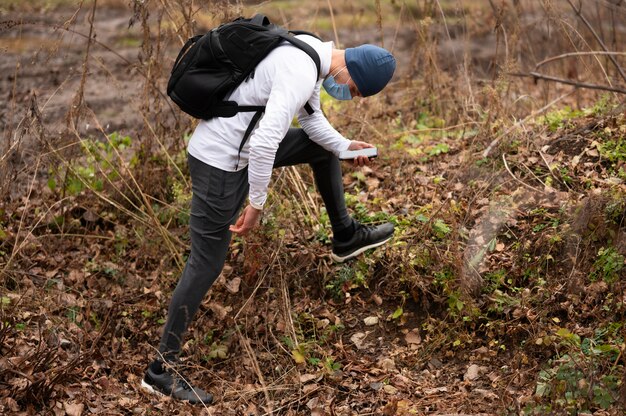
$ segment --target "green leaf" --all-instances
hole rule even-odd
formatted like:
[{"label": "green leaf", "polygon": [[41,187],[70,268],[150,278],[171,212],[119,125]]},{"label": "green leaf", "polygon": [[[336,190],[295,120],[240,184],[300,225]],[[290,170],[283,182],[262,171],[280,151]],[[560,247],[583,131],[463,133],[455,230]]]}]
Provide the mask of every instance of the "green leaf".
[{"label": "green leaf", "polygon": [[356,171],[358,172],[354,172],[352,175],[354,178],[361,182],[366,182],[366,177],[364,173],[360,171]]},{"label": "green leaf", "polygon": [[535,395],[539,397],[544,397],[545,394],[549,392],[549,385],[545,383],[541,382],[538,382],[536,388]]},{"label": "green leaf", "polygon": [[402,307],[398,307],[394,312],[392,315],[392,319],[398,319],[401,315],[402,317],[403,312],[403,308]]},{"label": "green leaf", "polygon": [[564,328],[560,328],[555,334],[563,338],[568,338],[572,336],[572,334],[568,329]]},{"label": "green leaf", "polygon": [[430,219],[422,214],[418,214],[415,216],[415,220],[423,223],[427,223],[429,220]]},{"label": "green leaf", "polygon": [[428,152],[429,156],[434,156],[439,155],[443,153],[448,153],[450,148],[447,144],[443,143],[438,143],[438,144],[430,148]]},{"label": "green leaf", "polygon": [[292,356],[297,364],[302,364],[306,362],[306,358],[305,357],[299,350],[295,349],[291,351]]},{"label": "green leaf", "polygon": [[213,359],[215,358],[226,359],[228,356],[228,349],[226,345],[222,344],[213,343],[211,347],[212,349],[209,354],[209,358]]},{"label": "green leaf", "polygon": [[56,181],[53,177],[49,177],[51,178],[48,178],[47,185],[51,191],[55,191],[56,187]]},{"label": "green leaf", "polygon": [[315,366],[319,365],[319,364],[321,360],[318,358],[314,357],[310,357],[308,360],[310,364]]}]

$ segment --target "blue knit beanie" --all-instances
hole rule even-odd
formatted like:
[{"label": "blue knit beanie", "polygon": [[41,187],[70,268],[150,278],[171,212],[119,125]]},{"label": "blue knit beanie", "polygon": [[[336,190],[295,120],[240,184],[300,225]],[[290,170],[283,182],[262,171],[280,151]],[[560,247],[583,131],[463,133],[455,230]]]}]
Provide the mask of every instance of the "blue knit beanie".
[{"label": "blue knit beanie", "polygon": [[386,50],[377,46],[366,44],[358,47],[345,49],[345,58],[348,70],[359,91],[363,97],[371,96],[379,92],[385,87],[392,77],[396,67],[396,61],[392,54]]}]

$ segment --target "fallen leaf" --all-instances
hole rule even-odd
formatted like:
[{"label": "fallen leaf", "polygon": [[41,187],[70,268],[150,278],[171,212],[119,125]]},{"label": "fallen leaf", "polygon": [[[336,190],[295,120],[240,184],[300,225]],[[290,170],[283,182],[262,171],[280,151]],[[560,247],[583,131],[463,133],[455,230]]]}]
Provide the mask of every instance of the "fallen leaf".
[{"label": "fallen leaf", "polygon": [[371,317],[366,317],[364,320],[364,324],[368,326],[372,326],[378,324],[379,320],[379,318],[375,316],[369,316]]},{"label": "fallen leaf", "polygon": [[350,337],[350,340],[359,350],[364,348],[363,342],[368,334],[361,332],[357,332]]},{"label": "fallen leaf", "polygon": [[447,387],[438,387],[434,388],[430,388],[426,389],[423,390],[426,395],[431,395],[439,393],[444,393],[448,391]]},{"label": "fallen leaf", "polygon": [[378,361],[378,365],[383,369],[387,371],[391,371],[396,369],[395,363],[393,359],[389,358],[383,358]]},{"label": "fallen leaf", "polygon": [[73,403],[65,402],[63,403],[64,409],[65,411],[68,416],[81,416],[83,412],[85,406],[81,403]]},{"label": "fallen leaf", "polygon": [[413,331],[406,333],[405,339],[408,344],[420,344],[421,342],[421,338],[419,334],[419,333]]},{"label": "fallen leaf", "polygon": [[302,374],[299,379],[301,384],[306,384],[306,383],[316,379],[318,376],[314,374]]},{"label": "fallen leaf", "polygon": [[226,283],[225,286],[228,292],[232,293],[233,294],[238,293],[240,289],[241,279],[240,277],[236,277]]}]

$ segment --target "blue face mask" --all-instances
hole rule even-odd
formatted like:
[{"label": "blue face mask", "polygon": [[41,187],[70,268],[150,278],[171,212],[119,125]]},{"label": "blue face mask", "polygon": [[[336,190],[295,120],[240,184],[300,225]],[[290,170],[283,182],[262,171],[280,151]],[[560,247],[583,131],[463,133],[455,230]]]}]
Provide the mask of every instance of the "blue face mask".
[{"label": "blue face mask", "polygon": [[329,95],[336,99],[341,100],[351,100],[352,98],[348,84],[340,84],[335,81],[335,75],[337,75],[345,69],[347,68],[345,67],[339,71],[335,74],[327,77],[322,84],[325,89]]}]

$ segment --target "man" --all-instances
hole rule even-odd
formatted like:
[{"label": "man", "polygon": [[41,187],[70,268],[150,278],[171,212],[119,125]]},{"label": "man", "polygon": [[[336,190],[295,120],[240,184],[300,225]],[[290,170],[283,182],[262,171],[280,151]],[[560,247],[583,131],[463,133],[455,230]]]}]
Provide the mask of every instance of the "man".
[{"label": "man", "polygon": [[[382,244],[392,237],[395,228],[389,223],[373,227],[361,225],[349,216],[345,206],[341,167],[337,155],[342,151],[373,147],[370,143],[347,140],[331,126],[320,109],[320,88],[322,84],[330,95],[341,100],[376,94],[386,86],[395,71],[395,59],[388,51],[370,44],[344,50],[334,49],[332,42],[323,42],[309,35],[298,35],[300,39],[311,45],[320,57],[320,80],[314,61],[303,51],[286,43],[272,51],[255,69],[253,75],[235,89],[228,99],[243,105],[266,106],[265,114],[241,151],[239,145],[252,117],[252,113],[239,113],[233,118],[215,118],[199,123],[188,145],[188,159],[193,191],[190,222],[191,252],[180,280],[173,294],[157,357],[149,366],[142,381],[142,388],[193,403],[212,403],[212,395],[199,388],[194,387],[172,368],[180,351],[184,333],[192,320],[203,298],[223,268],[232,232],[244,236],[257,225],[266,199],[272,168],[307,163],[312,166],[317,187],[326,206],[333,232],[332,258],[340,263]],[[353,164],[361,166],[370,162],[367,157],[359,156]],[[296,114],[302,128],[289,128]],[[248,195],[249,203],[237,217]]]}]

